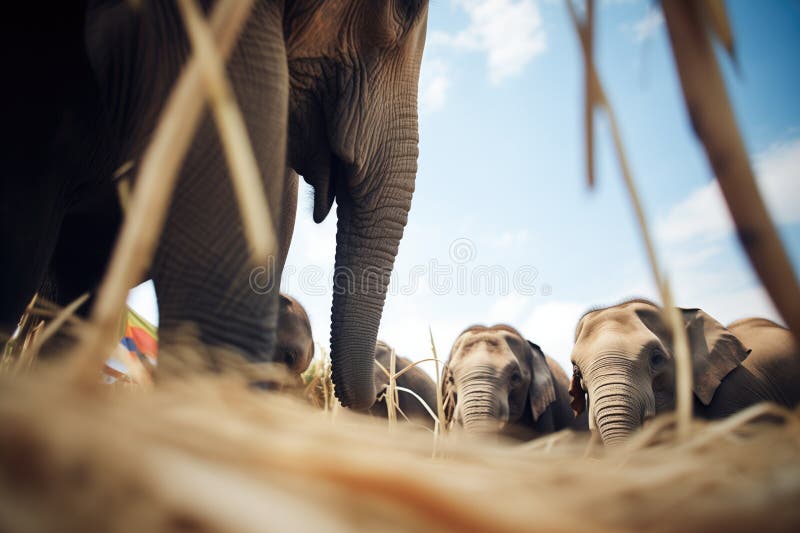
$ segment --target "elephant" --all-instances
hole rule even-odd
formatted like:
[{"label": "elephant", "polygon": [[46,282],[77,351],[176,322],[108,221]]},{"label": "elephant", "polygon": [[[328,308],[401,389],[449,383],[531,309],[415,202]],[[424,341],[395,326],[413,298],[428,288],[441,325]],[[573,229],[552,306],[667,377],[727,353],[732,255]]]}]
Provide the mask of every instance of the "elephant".
[{"label": "elephant", "polygon": [[575,419],[570,409],[568,392],[569,378],[556,361],[545,355],[539,346],[527,340],[514,327],[500,324],[489,327],[478,325],[469,327],[457,337],[452,347],[442,381],[446,420],[449,425],[457,424],[469,433],[488,434],[500,434],[520,440],[527,440],[564,429],[583,429],[586,423],[584,419]]},{"label": "elephant", "polygon": [[[387,406],[385,400],[379,398],[385,393],[389,384],[389,378],[377,364],[378,361],[385,368],[389,370],[392,347],[382,341],[378,341],[375,350],[374,378],[376,383],[375,404],[368,410],[371,415],[388,418]],[[437,402],[436,385],[433,379],[424,371],[418,367],[413,367],[396,379],[396,385],[413,391],[426,403],[434,414],[437,410]],[[434,420],[427,411],[416,398],[404,391],[398,391],[398,407],[409,421],[422,425],[430,429],[434,429]],[[414,364],[410,359],[396,355],[395,372],[399,372]],[[397,417],[402,419],[402,414]]]},{"label": "elephant", "polygon": [[[578,322],[572,355],[573,373],[570,387],[571,405],[576,413],[588,411],[590,428],[599,433],[605,444],[613,445],[623,441],[646,420],[675,408],[675,365],[671,335],[662,318],[662,308],[647,300],[635,299],[616,305],[587,312]],[[758,402],[767,401],[790,407],[796,406],[800,400],[800,353],[791,333],[785,328],[764,318],[744,318],[725,327],[701,309],[680,309],[692,359],[694,411],[700,418],[713,419],[726,417]]]},{"label": "elephant", "polygon": [[[417,90],[427,22],[427,0],[347,0],[332,2],[313,0],[257,0],[227,61],[227,72],[253,146],[274,225],[282,231],[295,213],[283,214],[284,184],[300,174],[314,189],[313,219],[321,223],[337,200],[337,241],[330,337],[336,395],[344,406],[364,410],[374,402],[373,354],[389,280],[410,207],[415,182],[418,150]],[[114,175],[135,175],[164,105],[191,49],[174,0],[88,0],[55,4],[44,10],[30,3],[16,3],[4,19],[2,35],[3,65],[15,81],[2,101],[4,126],[14,139],[3,152],[0,192],[0,240],[5,258],[0,275],[0,332],[10,334],[31,297],[48,278],[59,305],[98,288],[123,217]],[[206,111],[185,157],[150,271],[158,298],[162,360],[170,356],[170,347],[180,343],[187,323],[193,324],[213,370],[219,365],[213,351],[238,353],[255,364],[274,359],[280,273],[263,266],[265,291],[253,289],[254,270],[219,137],[210,114]],[[218,3],[202,0],[203,11],[213,13]]]},{"label": "elephant", "polygon": [[279,293],[279,306],[276,351],[276,361],[285,365],[290,375],[300,381],[300,377],[309,366],[314,355],[314,343],[310,321],[304,308],[297,300],[283,293]]}]

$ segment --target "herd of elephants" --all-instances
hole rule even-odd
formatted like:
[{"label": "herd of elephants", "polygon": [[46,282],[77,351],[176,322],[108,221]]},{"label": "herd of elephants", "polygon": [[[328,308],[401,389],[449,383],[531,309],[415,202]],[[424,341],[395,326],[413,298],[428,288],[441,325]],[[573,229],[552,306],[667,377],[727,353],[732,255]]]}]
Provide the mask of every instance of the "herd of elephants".
[{"label": "herd of elephants", "polygon": [[[334,288],[331,316],[330,353],[336,398],[347,408],[378,411],[382,376],[373,361],[387,361],[391,349],[377,339],[388,284],[411,204],[417,170],[418,140],[417,92],[427,24],[427,0],[255,0],[227,61],[227,74],[251,140],[279,243],[270,291],[253,291],[250,281],[253,263],[220,137],[209,111],[201,119],[180,170],[148,277],[153,280],[159,307],[159,358],[168,358],[190,323],[212,359],[215,349],[235,352],[253,363],[283,362],[298,375],[310,363],[311,327],[300,303],[279,294],[277,287],[294,228],[299,174],[313,187],[313,219],[321,223],[337,201],[337,222]],[[118,192],[119,180],[135,179],[164,106],[192,50],[175,0],[85,0],[48,4],[46,18],[36,2],[17,2],[5,18],[0,45],[5,71],[13,77],[0,104],[8,139],[4,142],[0,202],[0,335],[11,335],[32,296],[37,293],[63,306],[85,293],[94,294],[107,267],[115,239],[125,219]],[[455,341],[442,380],[447,418],[465,430],[503,432],[527,439],[565,428],[591,427],[608,443],[618,442],[649,418],[673,408],[675,375],[671,338],[655,303],[634,300],[584,314],[576,328],[572,379],[533,342],[509,325],[468,327]],[[765,399],[793,408],[800,400],[800,355],[790,331],[766,319],[752,318],[724,326],[699,309],[682,309],[694,367],[695,413],[708,418],[723,417]],[[399,383],[435,406],[435,386],[423,371],[406,372]],[[198,3],[217,31],[233,2],[204,0]],[[401,395],[401,409],[411,417],[423,414],[409,395]],[[77,311],[89,317],[93,300]],[[398,369],[410,363],[399,357]]]}]

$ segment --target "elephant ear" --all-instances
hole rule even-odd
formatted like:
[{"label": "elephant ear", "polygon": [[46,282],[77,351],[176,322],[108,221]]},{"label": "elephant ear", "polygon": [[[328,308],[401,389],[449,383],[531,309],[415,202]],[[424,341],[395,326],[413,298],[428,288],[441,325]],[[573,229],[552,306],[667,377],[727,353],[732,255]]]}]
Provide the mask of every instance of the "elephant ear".
[{"label": "elephant ear", "polygon": [[576,418],[586,409],[586,396],[581,386],[579,377],[574,371],[573,373],[569,389],[569,393],[571,398],[570,405]]},{"label": "elephant ear", "polygon": [[531,351],[531,365],[532,375],[529,390],[529,396],[532,414],[534,422],[537,421],[550,404],[556,400],[555,390],[553,377],[547,364],[544,353],[538,345],[528,341]]},{"label": "elephant ear", "polygon": [[451,370],[445,365],[442,372],[441,388],[442,390],[442,401],[444,420],[442,424],[444,428],[449,428],[453,420],[455,409],[456,401],[454,388],[452,384],[453,376]]},{"label": "elephant ear", "polygon": [[693,362],[693,389],[695,394],[704,405],[709,405],[721,381],[745,359],[750,352],[735,335],[705,312],[699,309],[680,309],[683,316]]}]

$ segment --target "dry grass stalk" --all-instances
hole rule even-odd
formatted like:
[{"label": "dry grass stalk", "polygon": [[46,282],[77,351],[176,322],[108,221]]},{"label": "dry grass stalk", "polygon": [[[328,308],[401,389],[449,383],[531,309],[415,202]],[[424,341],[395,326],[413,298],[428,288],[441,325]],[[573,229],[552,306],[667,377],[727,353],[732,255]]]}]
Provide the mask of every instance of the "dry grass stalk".
[{"label": "dry grass stalk", "polygon": [[390,354],[390,365],[388,371],[388,384],[385,393],[385,400],[387,408],[388,423],[390,430],[394,430],[396,426],[396,410],[398,403],[398,399],[396,387],[396,353],[393,347]]},{"label": "dry grass stalk", "polygon": [[703,0],[701,7],[705,16],[705,19],[709,26],[725,49],[733,61],[736,61],[734,39],[726,9],[724,0]]},{"label": "dry grass stalk", "polygon": [[[432,359],[423,359],[410,364],[399,372],[392,374],[390,370],[385,367],[376,359],[375,363],[391,383],[393,380],[395,384],[394,407],[406,421],[411,421],[405,414],[399,406],[399,396],[398,392],[403,392],[408,394],[415,398],[424,408],[434,422],[436,428],[439,424],[439,420],[437,416],[434,412],[433,407],[429,405],[414,391],[405,387],[399,386],[396,383],[398,378],[421,363],[434,360]],[[383,395],[379,399],[385,400],[389,393],[388,386]],[[434,435],[436,436],[435,430]]]},{"label": "dry grass stalk", "polygon": [[740,135],[703,17],[700,3],[689,0],[663,0],[662,7],[687,108],[694,130],[703,146],[737,228],[739,239],[760,279],[778,310],[796,338],[800,341],[800,289],[793,269],[758,189],[745,147]]},{"label": "dry grass stalk", "polygon": [[[584,71],[585,83],[584,91],[585,95],[584,115],[585,119],[585,159],[587,171],[588,187],[593,188],[595,181],[594,156],[594,114],[595,106],[604,99],[599,93],[599,84],[593,69],[586,68]],[[593,0],[588,0],[586,4],[586,17],[583,27],[585,34],[581,42],[583,49],[584,57],[593,61],[594,21],[594,4]]]},{"label": "dry grass stalk", "polygon": [[[587,516],[596,530],[632,531],[753,530],[768,522],[771,530],[797,531],[800,516],[800,413],[756,405],[734,421],[694,424],[687,442],[677,447],[669,439],[657,439],[662,444],[635,450],[599,449],[589,458],[581,458],[585,437],[561,433],[521,447],[443,437],[441,458],[430,460],[431,440],[426,434],[399,427],[389,435],[380,421],[342,411],[335,424],[324,414],[284,397],[254,392],[240,379],[200,379],[162,383],[148,394],[137,388],[84,388],[64,383],[58,375],[43,374],[0,381],[0,527],[4,530],[172,530],[186,524],[207,531],[309,530],[399,530],[572,531],[585,529]],[[752,423],[753,416],[773,415],[779,423]]]},{"label": "dry grass stalk", "polygon": [[253,257],[259,259],[270,256],[275,252],[275,234],[262,180],[243,118],[235,99],[234,93],[226,74],[224,62],[217,51],[212,33],[199,10],[194,0],[178,0],[190,39],[203,68],[212,110],[230,169],[230,173],[241,212],[245,233],[253,252]]},{"label": "dry grass stalk", "polygon": [[64,309],[36,294],[31,300],[21,318],[17,329],[12,337],[5,346],[2,367],[3,372],[23,372],[31,368],[34,364],[44,343],[60,330],[66,330],[65,326],[76,326],[82,324],[82,320],[75,316],[76,310],[88,300],[90,294],[84,293]]},{"label": "dry grass stalk", "polygon": [[435,369],[436,399],[436,411],[437,415],[435,420],[433,442],[432,456],[437,458],[439,451],[439,443],[440,435],[445,428],[444,407],[442,392],[442,371],[439,360],[431,327],[429,326],[429,336],[431,344],[431,351],[433,356]]},{"label": "dry grass stalk", "polygon": [[313,359],[309,367],[302,375],[302,379],[305,384],[304,397],[309,400],[311,404],[318,408],[322,408],[324,412],[330,413],[334,410],[335,398],[333,392],[330,361],[327,351],[322,345],[317,344],[320,356]]},{"label": "dry grass stalk", "polygon": [[61,329],[68,320],[73,317],[75,313],[88,299],[91,294],[85,293],[73,301],[48,323],[42,332],[32,344],[30,348],[31,356],[35,359],[44,343],[54,335],[57,331]]},{"label": "dry grass stalk", "polygon": [[[672,332],[676,365],[676,410],[678,417],[678,433],[681,438],[687,438],[691,422],[693,401],[692,384],[692,368],[691,357],[682,318],[673,304],[673,300],[668,281],[660,266],[647,221],[628,163],[612,106],[606,96],[598,77],[591,54],[592,48],[590,39],[593,32],[592,28],[593,0],[587,0],[587,21],[580,22],[572,0],[566,0],[574,26],[580,38],[584,59],[587,94],[592,96],[591,101],[592,111],[597,108],[604,110],[608,120],[615,150],[625,185],[630,197],[647,254],[653,277],[661,297],[665,322]],[[588,132],[587,138],[592,136],[594,132]],[[593,153],[589,152],[586,157],[591,158]]]},{"label": "dry grass stalk", "polygon": [[22,350],[21,344],[24,343],[31,330],[36,324],[37,315],[34,311],[40,298],[35,293],[21,317],[16,329],[9,339],[2,339],[3,343],[3,366],[7,367],[13,363],[13,359],[19,356]]},{"label": "dry grass stalk", "polygon": [[[432,407],[427,404],[416,392],[408,388],[400,386],[396,386],[396,390],[399,392],[403,392],[410,395],[418,401],[429,415],[437,426],[439,422],[437,416],[434,412]],[[406,421],[410,421],[400,408],[398,403],[397,409],[402,414]]]},{"label": "dry grass stalk", "polygon": [[[114,248],[109,268],[100,287],[92,315],[93,327],[87,329],[81,351],[90,355],[77,372],[91,381],[116,342],[116,321],[123,306],[128,289],[144,276],[151,262],[166,216],[181,164],[199,123],[205,102],[206,87],[202,62],[195,54],[190,58],[172,90],[141,163],[134,190],[131,195],[125,220]],[[224,58],[228,56],[249,13],[252,1],[226,0],[216,3],[211,18],[211,29],[220,56]]]}]

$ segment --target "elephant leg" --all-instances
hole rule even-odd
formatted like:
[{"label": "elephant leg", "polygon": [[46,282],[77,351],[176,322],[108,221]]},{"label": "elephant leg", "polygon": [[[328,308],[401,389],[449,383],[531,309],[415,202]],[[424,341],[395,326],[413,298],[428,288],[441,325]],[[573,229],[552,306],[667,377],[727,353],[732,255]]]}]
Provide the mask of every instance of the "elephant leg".
[{"label": "elephant leg", "polygon": [[61,191],[46,181],[33,179],[29,181],[14,181],[3,179],[0,188],[0,239],[4,258],[0,263],[0,344],[13,333],[26,306],[42,284],[58,236],[63,214],[63,204],[60,198]]},{"label": "elephant leg", "polygon": [[48,6],[47,16],[43,17],[41,6],[25,2],[11,4],[0,22],[0,59],[11,82],[5,88],[9,91],[0,102],[0,114],[3,118],[4,147],[0,153],[0,247],[2,254],[0,265],[0,337],[13,332],[26,305],[41,286],[56,244],[69,197],[76,184],[89,178],[92,152],[100,151],[97,130],[102,122],[97,115],[98,90],[86,52],[84,37],[85,2],[64,2]]},{"label": "elephant leg", "polygon": [[112,183],[106,182],[78,209],[69,211],[63,220],[58,241],[53,254],[48,272],[49,281],[54,285],[53,301],[60,306],[66,306],[85,293],[90,293],[90,299],[75,312],[80,316],[86,317],[91,308],[95,291],[105,272],[122,220],[122,214],[116,189]]},{"label": "elephant leg", "polygon": [[[152,275],[159,303],[160,329],[160,367],[168,372],[177,365],[176,371],[186,362],[177,356],[186,340],[187,324],[191,329],[191,338],[199,338],[206,347],[200,364],[207,369],[217,369],[223,365],[218,356],[232,352],[256,363],[272,361],[274,350],[278,291],[274,268],[266,268],[271,279],[266,290],[251,286],[251,276],[256,268],[263,269],[269,258],[253,259],[248,247],[226,160],[215,125],[206,111],[183,165],[152,268]],[[230,58],[227,71],[244,118],[265,188],[274,226],[278,227],[285,165],[285,142],[288,101],[288,78],[280,12],[272,3],[260,3],[255,7]]]},{"label": "elephant leg", "polygon": [[[39,290],[39,294],[60,306],[65,307],[84,294],[89,293],[89,299],[75,311],[77,316],[86,318],[93,305],[96,290],[107,268],[108,262],[122,219],[117,193],[113,183],[105,182],[92,192],[91,197],[84,200],[81,206],[67,213],[61,225],[59,237],[52,256],[44,284]],[[54,336],[43,347],[42,356],[57,355],[67,351],[75,339],[66,332]]]}]

